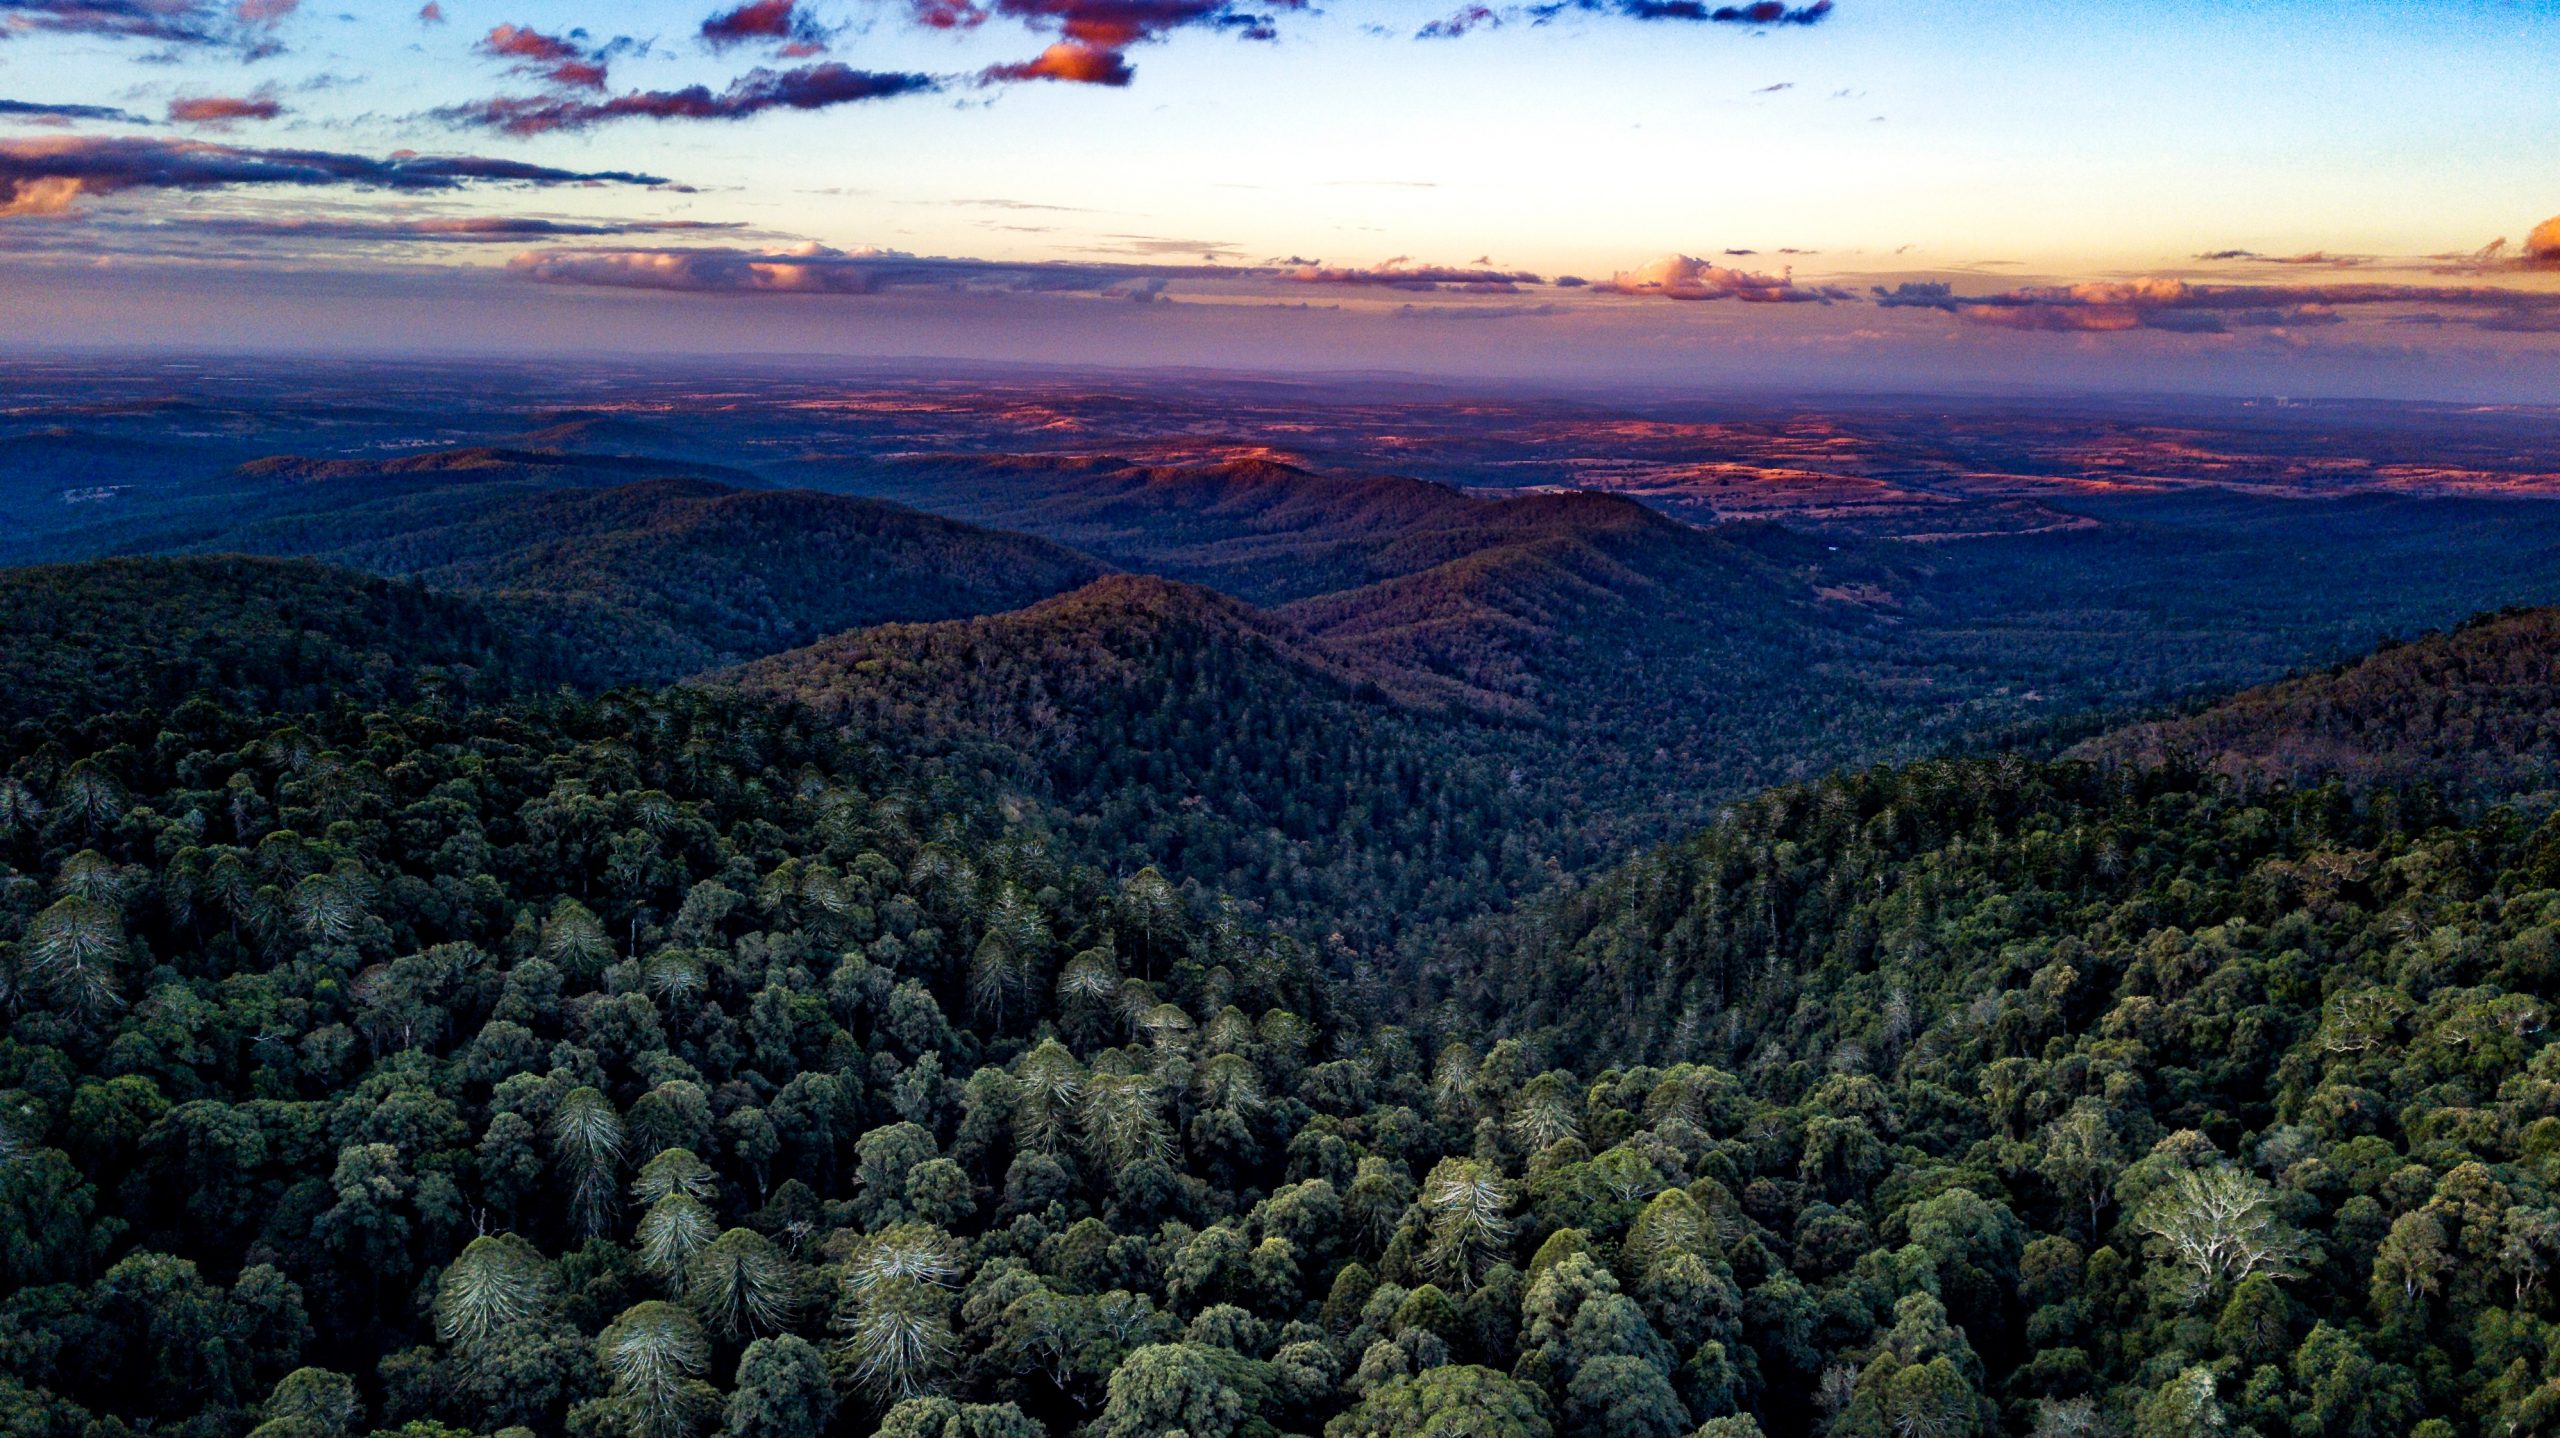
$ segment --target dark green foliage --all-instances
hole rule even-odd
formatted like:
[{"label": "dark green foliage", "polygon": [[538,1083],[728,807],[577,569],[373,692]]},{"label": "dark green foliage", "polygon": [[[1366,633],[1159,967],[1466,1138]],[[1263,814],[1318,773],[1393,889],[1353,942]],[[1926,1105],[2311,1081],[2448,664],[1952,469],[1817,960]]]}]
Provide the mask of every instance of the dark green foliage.
[{"label": "dark green foliage", "polygon": [[1042,539],[992,532],[881,501],[763,488],[749,475],[661,461],[504,450],[457,450],[388,460],[261,459],[220,482],[221,501],[154,518],[136,517],[88,539],[90,551],[233,553],[304,557],[469,595],[561,656],[564,674],[587,684],[668,680],[800,645],[837,630],[894,621],[931,620],[1017,608],[1098,577],[1107,567]]},{"label": "dark green foliage", "polygon": [[1046,541],[988,531],[887,503],[797,491],[741,490],[703,479],[662,479],[610,488],[450,485],[382,499],[375,488],[342,483],[342,503],[194,540],[191,548],[302,555],[477,596],[530,631],[558,636],[584,659],[592,682],[664,681],[800,645],[836,631],[889,622],[939,619],[1018,608],[1098,577],[1105,566]]},{"label": "dark green foliage", "polygon": [[[1569,830],[1561,783],[1524,777],[1538,750],[1526,734],[1390,698],[1361,670],[1327,657],[1289,624],[1203,589],[1124,575],[1014,614],[932,626],[891,626],[849,635],[748,667],[735,677],[749,689],[803,701],[867,741],[937,758],[951,772],[980,772],[1056,807],[1072,840],[1115,868],[1149,864],[1261,904],[1302,933],[1336,932],[1374,941],[1413,925],[1471,912],[1544,881],[1559,853],[1578,866],[1596,858],[1598,836]],[[1138,968],[1152,964],[1150,932],[1133,925],[1128,946]]]},{"label": "dark green foliage", "polygon": [[570,672],[566,655],[489,617],[467,601],[396,582],[368,579],[304,561],[209,558],[129,559],[0,571],[0,673],[0,721],[35,720],[61,710],[86,715],[129,709],[167,713],[191,699],[263,709],[303,709],[339,701],[395,702],[431,689],[478,684],[496,691]]},{"label": "dark green foliage", "polygon": [[[2193,768],[1937,760],[1770,791],[1560,902],[1339,983],[1320,952],[1215,896],[1233,884],[1304,926],[1376,874],[1388,904],[1425,905],[1432,873],[1508,818],[1481,765],[1279,620],[1159,581],[1118,580],[1019,617],[878,633],[823,652],[818,712],[725,688],[540,697],[413,672],[399,625],[355,625],[380,683],[165,696],[146,684],[0,735],[0,1422],[14,1436],[699,1438],[1149,1438],[2191,1434],[2300,1438],[2550,1432],[2560,1420],[2560,1053],[2549,1041],[2560,927],[2551,838],[2508,810],[2459,811],[2422,790],[2243,787]],[[1326,829],[1370,823],[1413,862],[1367,869],[1322,850]],[[1065,737],[1022,728],[1046,703],[1087,726]]]},{"label": "dark green foliage", "polygon": [[2494,802],[2505,798],[2548,810],[2560,785],[2560,610],[2540,609],[2488,615],[2321,673],[2290,679],[2224,699],[2193,717],[2133,726],[2082,745],[2081,754],[2110,762],[2189,762],[2248,783],[2316,783],[2333,777],[2358,786],[2430,784],[2458,798]]}]

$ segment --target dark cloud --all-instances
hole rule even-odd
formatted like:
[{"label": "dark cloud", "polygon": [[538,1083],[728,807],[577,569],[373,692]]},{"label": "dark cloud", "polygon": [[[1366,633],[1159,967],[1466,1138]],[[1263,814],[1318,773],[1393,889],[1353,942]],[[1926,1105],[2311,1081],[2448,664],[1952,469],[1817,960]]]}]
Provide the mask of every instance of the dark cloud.
[{"label": "dark cloud", "polygon": [[700,27],[700,38],[714,49],[726,49],[745,44],[766,43],[777,45],[784,56],[798,58],[822,52],[832,33],[795,0],[749,0],[742,4],[707,18]]},{"label": "dark cloud", "polygon": [[278,24],[299,8],[298,0],[117,0],[0,0],[0,40],[31,34],[60,34],[237,48],[251,55],[270,55],[281,49],[273,35]]},{"label": "dark cloud", "polygon": [[737,230],[743,226],[735,222],[618,220],[587,221],[511,216],[473,216],[410,218],[222,216],[173,222],[177,228],[244,238],[289,241],[347,241],[369,243],[478,244]]},{"label": "dark cloud", "polygon": [[967,258],[922,257],[893,252],[836,250],[819,244],[775,252],[714,248],[532,250],[515,257],[508,267],[520,277],[540,283],[714,294],[870,296],[901,288],[994,293],[1102,294],[1123,297],[1152,296],[1171,280],[1251,278],[1257,271],[1221,266],[1051,262],[1008,263]]},{"label": "dark cloud", "polygon": [[665,185],[660,177],[621,171],[580,172],[478,156],[427,156],[403,152],[382,158],[321,151],[241,148],[204,142],[131,137],[0,140],[0,218],[64,213],[80,198],[137,190],[172,189],[190,190],[266,185],[367,187],[407,191],[451,190],[473,181],[516,182],[544,185],[598,183]]},{"label": "dark cloud", "polygon": [[2193,257],[2200,262],[2239,262],[2303,268],[2359,268],[2372,262],[2371,256],[2334,254],[2324,251],[2314,251],[2291,255],[2272,255],[2244,249],[2222,249],[2199,254]]},{"label": "dark cloud", "polygon": [[1415,34],[1416,39],[1428,40],[1460,38],[1475,30],[1498,28],[1505,22],[1501,14],[1483,4],[1471,4],[1445,17],[1425,24]]},{"label": "dark cloud", "polygon": [[1402,256],[1372,267],[1331,267],[1311,262],[1282,272],[1280,277],[1293,283],[1383,288],[1414,291],[1446,290],[1475,293],[1515,293],[1521,286],[1543,284],[1541,277],[1531,272],[1475,268],[1417,265]]},{"label": "dark cloud", "polygon": [[284,113],[285,109],[271,87],[243,96],[194,96],[175,99],[168,105],[167,116],[170,122],[226,129],[241,121],[269,121]]},{"label": "dark cloud", "polygon": [[77,121],[94,121],[133,124],[150,124],[148,120],[121,109],[111,107],[77,104],[50,104],[0,99],[0,120],[30,121],[42,124],[64,124]]},{"label": "dark cloud", "polygon": [[2042,332],[2115,333],[2145,330],[2215,334],[2238,328],[2295,328],[2339,324],[2345,310],[2408,306],[2462,315],[2464,322],[2491,329],[2539,329],[2549,317],[2560,316],[2560,294],[2501,287],[2358,283],[2239,285],[2196,284],[2171,277],[2031,287],[1978,296],[1960,296],[1945,283],[1906,283],[1870,291],[1880,307],[1937,309],[1977,325]]},{"label": "dark cloud", "polygon": [[1816,0],[1810,4],[1791,6],[1776,0],[1760,0],[1756,3],[1711,5],[1695,0],[1557,0],[1530,7],[1529,13],[1541,22],[1569,13],[1598,14],[1633,20],[1760,26],[1810,26],[1825,20],[1834,10],[1833,0]]},{"label": "dark cloud", "polygon": [[435,111],[435,116],[451,124],[495,129],[522,137],[627,119],[737,120],[775,109],[814,110],[845,104],[939,90],[941,82],[922,74],[871,72],[832,62],[783,70],[757,68],[716,94],[701,84],[670,91],[638,91],[598,100],[569,96],[505,97]]},{"label": "dark cloud", "polygon": [[1790,274],[1773,275],[1720,265],[1691,256],[1674,254],[1630,272],[1621,272],[1590,287],[1598,290],[1625,295],[1688,301],[1738,300],[1747,303],[1827,303],[1853,298],[1850,291],[1830,286],[1798,284]]}]

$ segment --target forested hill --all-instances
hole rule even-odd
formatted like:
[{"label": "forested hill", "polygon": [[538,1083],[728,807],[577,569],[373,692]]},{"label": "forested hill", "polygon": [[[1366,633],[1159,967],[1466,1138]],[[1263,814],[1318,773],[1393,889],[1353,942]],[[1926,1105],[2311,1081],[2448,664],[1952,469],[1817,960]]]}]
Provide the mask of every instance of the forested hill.
[{"label": "forested hill", "polygon": [[1429,705],[1407,675],[1326,655],[1291,623],[1209,590],[1151,577],[1115,576],[1016,613],[931,625],[881,626],[755,663],[727,676],[752,691],[804,703],[868,741],[927,756],[954,772],[983,773],[1059,813],[1082,849],[1115,866],[1158,862],[1194,881],[1266,905],[1271,916],[1313,934],[1333,930],[1369,940],[1485,908],[1546,881],[1556,862],[1596,862],[1605,835],[1569,824],[1555,784],[1525,782],[1522,768],[1540,751],[1525,733]]},{"label": "forested hill", "polygon": [[[1425,977],[1441,1035],[1527,1038],[1531,1068],[1698,1064],[1733,1079],[1740,1211],[1786,1241],[1786,1300],[1765,1289],[1744,1299],[1756,1322],[1808,1335],[1759,1410],[1768,1431],[1831,1433],[2002,1432],[2324,1434],[2549,1432],[2560,1414],[2560,1325],[2544,1277],[2560,1259],[2560,1091],[2550,1029],[2560,970],[2560,826],[2535,829],[2503,808],[2470,825],[2423,795],[2320,789],[2245,792],[2194,768],[2118,769],[1997,758],[1851,773],[1746,800],[1697,838],[1637,861],[1484,945],[1450,945]],[[1599,1090],[1562,1103],[1603,1143]]]},{"label": "forested hill", "polygon": [[1340,660],[1390,666],[1434,700],[1549,725],[1553,768],[1570,764],[1591,808],[1625,833],[1660,837],[1703,820],[1711,803],[1756,787],[1883,755],[1915,755],[2030,709],[2007,681],[2015,656],[1986,656],[1968,632],[1935,640],[1933,587],[1906,555],[1747,523],[1704,528],[1674,520],[1620,495],[1539,492],[1492,499],[1404,477],[1320,475],[1262,459],[1180,468],[1085,456],[941,456],[892,461],[811,460],[783,470],[809,485],[886,495],[955,517],[1038,533],[1138,570],[1194,581],[1275,609]]},{"label": "forested hill", "polygon": [[[1165,580],[1114,577],[1012,615],[868,631],[745,670],[748,685],[529,696],[418,676],[316,697],[294,647],[242,651],[284,674],[0,729],[0,1432],[32,1438],[1167,1438],[1992,1438],[2456,1438],[2560,1431],[2559,824],[2460,814],[2418,790],[2243,788],[2195,767],[1930,760],[1771,790],[1494,939],[1444,942],[1416,969],[1337,987],[1322,951],[1259,928],[1209,890],[1239,876],[1312,907],[1362,883],[1394,903],[1512,833],[1466,826],[1536,779],[1462,747],[1515,732],[1406,700],[1320,651],[1290,620]],[[431,594],[303,565],[223,559],[240,597],[202,622],[272,610],[319,655],[441,655]],[[89,628],[27,630],[9,660],[41,675],[141,648],[170,605],[105,602],[125,567],[97,566]],[[317,574],[388,614],[251,581]]]},{"label": "forested hill", "polygon": [[[563,488],[607,488],[654,478],[693,477],[744,487],[762,486],[755,476],[713,465],[630,456],[571,454],[487,447],[431,450],[359,457],[268,455],[242,463],[214,464],[211,453],[188,447],[160,457],[151,446],[101,440],[98,461],[116,469],[83,492],[64,488],[68,470],[40,461],[35,494],[0,488],[17,522],[0,554],[11,562],[70,561],[119,554],[241,551],[311,553],[331,537],[342,543],[396,518],[413,525],[428,513],[458,514],[520,496]],[[297,543],[252,544],[244,537],[266,523],[303,536]]]},{"label": "forested hill", "polygon": [[1266,460],[1242,460],[1210,465],[1156,466],[1110,457],[1025,456],[925,456],[889,461],[809,461],[776,470],[815,487],[888,498],[977,523],[1042,535],[1128,567],[1185,579],[1265,605],[1365,584],[1422,566],[1392,553],[1411,532],[1472,523],[1486,505],[1443,485],[1392,476],[1327,476]]},{"label": "forested hill", "polygon": [[2075,753],[2104,762],[2154,764],[2177,759],[2252,783],[2342,780],[2360,785],[2430,783],[2463,800],[2520,800],[2536,810],[2549,809],[2560,792],[2560,610],[2534,609],[2489,615],[2334,668],[2242,692],[2189,717],[2133,726],[2085,743]]},{"label": "forested hill", "polygon": [[[1288,605],[1280,612],[1306,628],[1327,652],[1377,658],[1446,681],[1456,693],[1507,712],[1543,715],[1595,742],[1689,758],[1794,708],[1758,702],[1868,649],[1857,641],[1874,617],[1858,604],[1825,602],[1816,586],[1818,544],[1766,526],[1693,527],[1619,497],[1563,494],[1470,504],[1474,521],[1413,533],[1392,547],[1397,577]],[[1866,698],[1839,692],[1845,722]],[[1818,751],[1815,743],[1782,746],[1799,757]],[[1890,666],[1876,665],[1858,676],[1869,683]]]},{"label": "forested hill", "polygon": [[224,483],[243,487],[222,505],[191,504],[152,520],[125,520],[118,547],[162,551],[303,556],[477,596],[519,628],[574,658],[577,678],[591,685],[667,680],[794,647],[839,630],[885,622],[950,618],[1017,608],[1099,577],[1108,567],[1046,540],[983,529],[881,501],[736,485],[698,476],[632,480],[670,468],[664,461],[467,449],[384,461],[277,459],[246,466]]},{"label": "forested hill", "polygon": [[197,697],[221,704],[276,710],[401,701],[438,687],[501,694],[512,688],[558,683],[575,669],[575,658],[502,622],[468,600],[304,561],[216,556],[106,560],[85,564],[0,569],[0,723],[117,711],[165,712]]},{"label": "forested hill", "polygon": [[599,489],[545,489],[501,498],[439,494],[412,501],[395,500],[234,530],[204,542],[211,548],[310,554],[367,571],[413,577],[438,587],[481,595],[538,625],[583,638],[607,680],[662,681],[798,646],[838,630],[891,622],[942,619],[1018,608],[1097,578],[1105,566],[1044,540],[990,531],[887,503],[798,491],[738,490],[698,479],[670,479]]}]

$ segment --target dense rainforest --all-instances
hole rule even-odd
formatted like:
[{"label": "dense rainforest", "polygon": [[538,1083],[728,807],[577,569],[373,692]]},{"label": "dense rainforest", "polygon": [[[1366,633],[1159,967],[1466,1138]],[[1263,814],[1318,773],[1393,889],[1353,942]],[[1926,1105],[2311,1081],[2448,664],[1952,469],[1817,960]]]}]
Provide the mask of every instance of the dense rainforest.
[{"label": "dense rainforest", "polygon": [[[576,691],[464,601],[308,565],[204,560],[25,578],[20,612],[78,593],[88,623],[15,630],[0,795],[0,1431],[40,1438],[1030,1438],[1387,1438],[2453,1435],[2560,1431],[2560,1055],[2547,1040],[2560,957],[2560,822],[2461,782],[2540,744],[2526,682],[2382,700],[2385,685],[2441,685],[2445,663],[2384,663],[2355,687],[2370,713],[2425,716],[2429,767],[2307,783],[2225,774],[2181,747],[2045,763],[2005,754],[1850,771],[1737,800],[1697,836],[1401,960],[1356,952],[1217,893],[1251,845],[1211,829],[1146,863],[1175,780],[1131,752],[1230,712],[1183,695],[1256,691],[1299,723],[1254,737],[1388,792],[1423,755],[1400,735],[1323,733],[1371,683],[1176,585],[1121,579],[1121,605],[1064,632],[1123,642],[1152,665],[1112,676],[1071,645],[1051,669],[971,667],[966,627],[888,632],[823,660],[907,697],[855,711],[827,684]],[[970,727],[1010,712],[1124,715],[1079,747]],[[157,662],[148,626],[187,614],[191,669]],[[1276,808],[1338,802],[1244,768]],[[1204,612],[1233,641],[1194,651]]]}]

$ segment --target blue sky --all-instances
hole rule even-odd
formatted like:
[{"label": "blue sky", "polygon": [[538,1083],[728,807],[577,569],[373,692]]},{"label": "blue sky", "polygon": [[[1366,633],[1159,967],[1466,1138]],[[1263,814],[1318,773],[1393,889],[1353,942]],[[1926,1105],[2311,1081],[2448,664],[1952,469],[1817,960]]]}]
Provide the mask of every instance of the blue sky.
[{"label": "blue sky", "polygon": [[[768,1],[738,44],[706,38],[719,4],[446,1],[338,7],[274,0],[0,0],[0,193],[0,275],[50,342],[214,342],[288,330],[298,286],[312,315],[372,283],[420,344],[664,343],[974,350],[989,307],[1060,356],[1129,354],[1127,300],[1191,309],[1192,339],[1138,346],[1136,358],[1520,368],[1661,374],[1710,358],[1884,382],[1973,366],[2237,383],[2324,367],[2355,383],[2533,398],[2560,329],[2560,228],[2537,255],[2532,232],[2558,213],[2560,4],[2503,0],[2421,4],[1958,5],[1930,0],[1849,0],[1775,21],[1644,18],[1642,4],[1495,8],[1458,38],[1416,39],[1449,4],[1263,8],[1198,0]],[[536,166],[529,179],[443,178],[366,169],[407,151]],[[507,328],[535,288],[600,294],[528,335]],[[351,157],[316,177],[254,159],[280,149]],[[841,101],[805,110],[759,98],[816,85]],[[884,270],[878,251],[980,264]],[[1473,339],[1392,339],[1463,318]],[[1046,67],[1116,84],[1033,78]]]}]

